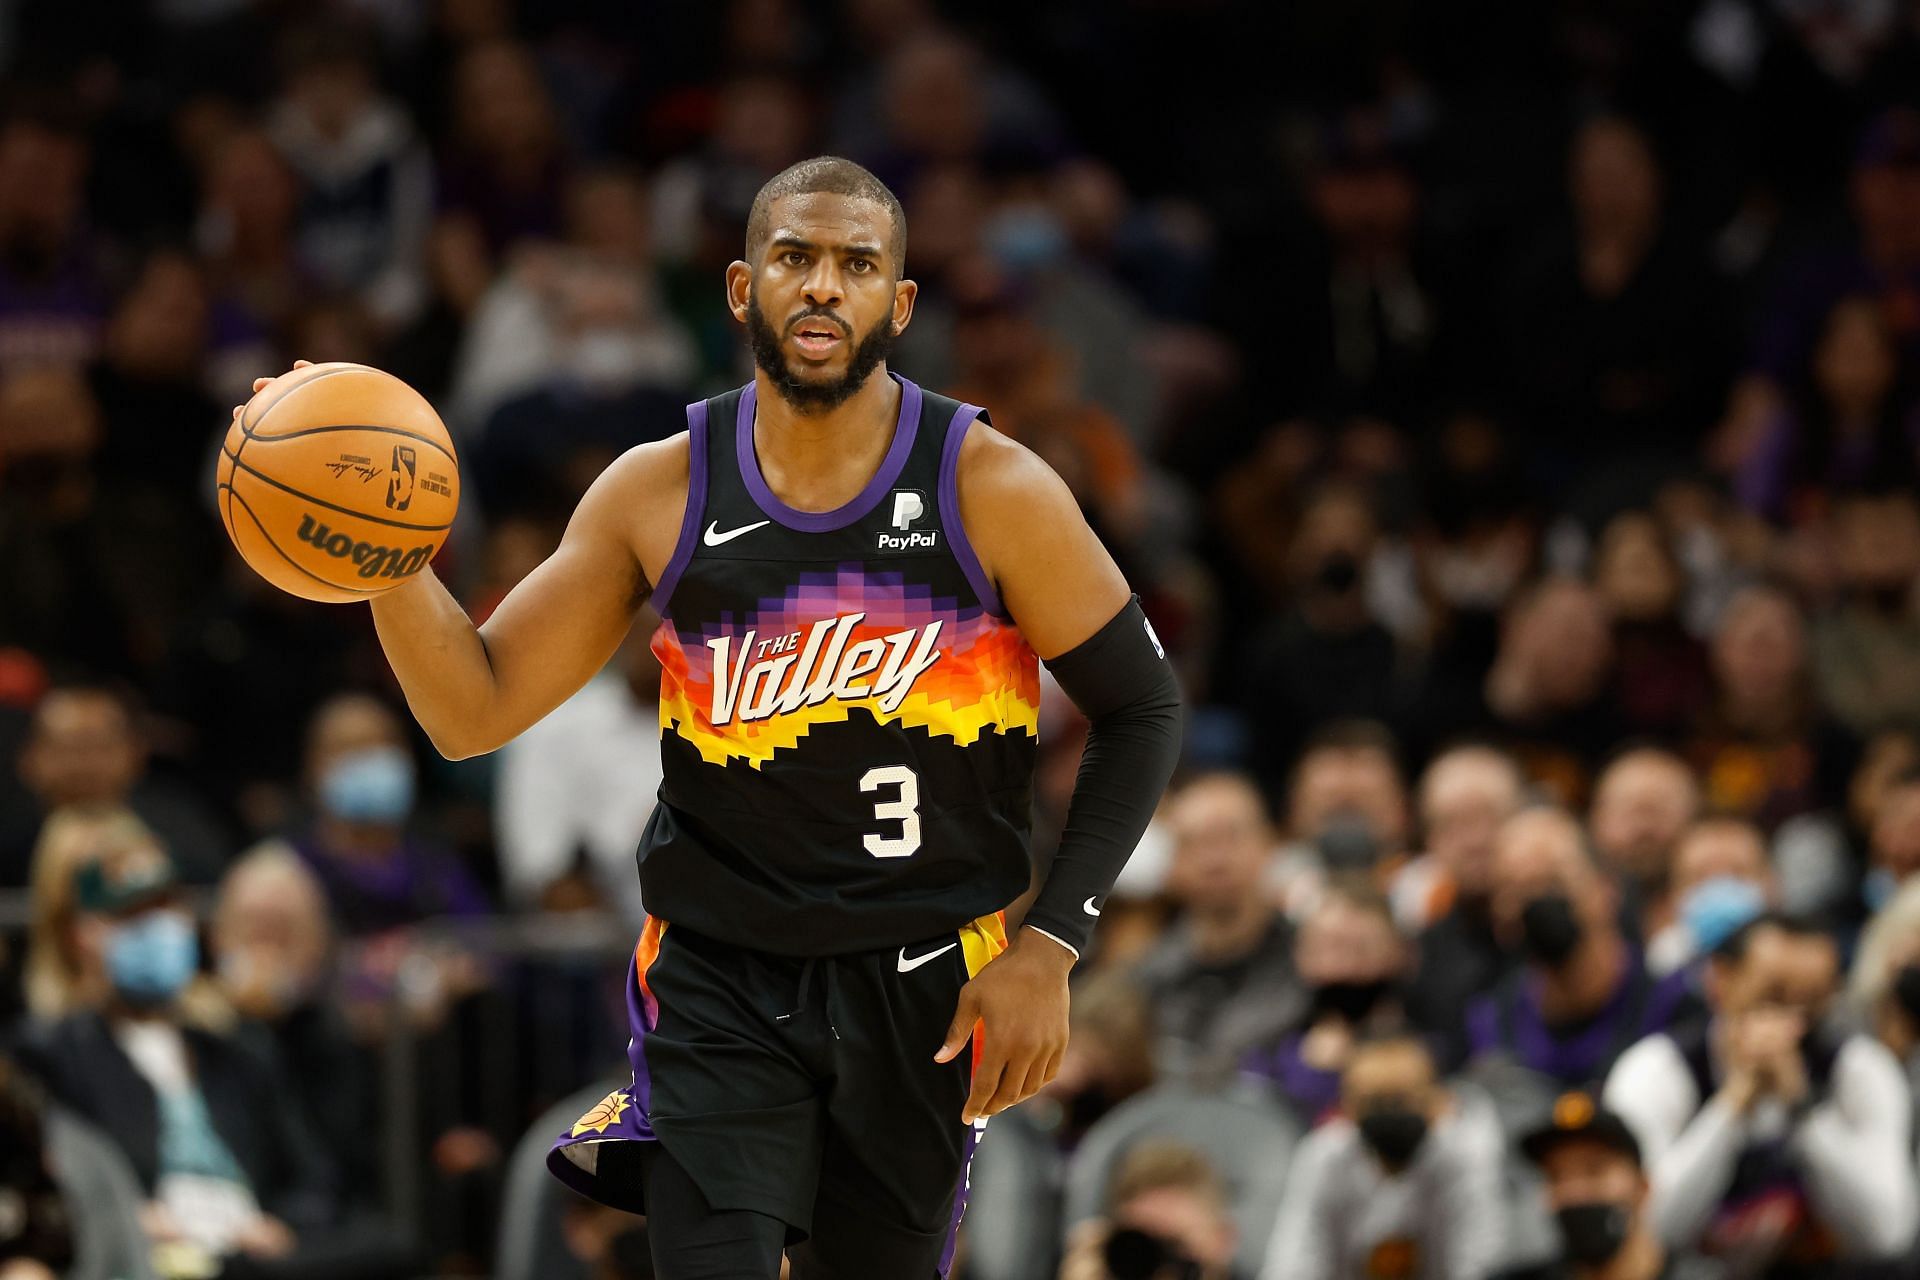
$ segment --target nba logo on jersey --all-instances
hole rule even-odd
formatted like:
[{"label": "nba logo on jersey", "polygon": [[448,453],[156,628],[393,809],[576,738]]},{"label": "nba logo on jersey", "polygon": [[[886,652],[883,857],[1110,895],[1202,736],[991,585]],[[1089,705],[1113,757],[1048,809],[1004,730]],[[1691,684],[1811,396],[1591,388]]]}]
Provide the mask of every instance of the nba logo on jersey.
[{"label": "nba logo on jersey", "polygon": [[925,494],[917,490],[904,489],[892,492],[891,525],[893,532],[882,530],[876,534],[875,549],[881,552],[899,552],[937,549],[939,543],[939,530],[933,529],[915,531],[910,527],[927,513]]},{"label": "nba logo on jersey", "polygon": [[416,450],[410,446],[395,446],[393,451],[389,489],[386,500],[387,507],[397,511],[407,511],[414,491],[416,476]]}]

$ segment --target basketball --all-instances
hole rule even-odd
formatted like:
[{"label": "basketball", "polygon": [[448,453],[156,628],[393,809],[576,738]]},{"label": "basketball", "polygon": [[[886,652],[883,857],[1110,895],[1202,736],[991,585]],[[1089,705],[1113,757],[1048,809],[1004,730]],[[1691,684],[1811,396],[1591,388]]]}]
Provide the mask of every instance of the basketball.
[{"label": "basketball", "polygon": [[381,370],[353,363],[323,363],[282,375],[253,397],[225,436],[216,471],[216,501],[228,535],[247,564],[269,582],[296,596],[327,603],[363,601],[402,584],[428,563],[444,543],[459,505],[459,478],[453,444],[443,423],[426,399],[403,381]]}]

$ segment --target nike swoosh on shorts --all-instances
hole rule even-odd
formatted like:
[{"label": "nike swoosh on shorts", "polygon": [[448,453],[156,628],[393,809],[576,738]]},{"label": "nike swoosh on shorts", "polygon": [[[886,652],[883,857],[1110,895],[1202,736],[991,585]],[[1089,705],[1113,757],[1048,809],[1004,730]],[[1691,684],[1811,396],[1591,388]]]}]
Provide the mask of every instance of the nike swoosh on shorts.
[{"label": "nike swoosh on shorts", "polygon": [[907,973],[954,949],[960,945],[957,941],[933,951],[909,960],[902,947],[897,963],[899,973]]}]

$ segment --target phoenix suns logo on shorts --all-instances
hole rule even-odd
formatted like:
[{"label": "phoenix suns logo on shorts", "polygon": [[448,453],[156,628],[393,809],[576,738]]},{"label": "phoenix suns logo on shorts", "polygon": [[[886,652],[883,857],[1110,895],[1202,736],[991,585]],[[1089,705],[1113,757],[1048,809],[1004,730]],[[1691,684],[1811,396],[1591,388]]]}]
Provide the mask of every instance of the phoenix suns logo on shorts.
[{"label": "phoenix suns logo on shorts", "polygon": [[569,1136],[576,1138],[588,1133],[600,1134],[618,1121],[624,1112],[631,1104],[624,1090],[615,1090],[586,1112],[572,1127]]}]

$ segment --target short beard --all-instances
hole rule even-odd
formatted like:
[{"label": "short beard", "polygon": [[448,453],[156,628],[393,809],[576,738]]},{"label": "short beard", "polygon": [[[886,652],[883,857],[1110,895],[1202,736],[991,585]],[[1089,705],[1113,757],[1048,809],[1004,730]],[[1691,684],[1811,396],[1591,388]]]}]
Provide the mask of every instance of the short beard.
[{"label": "short beard", "polygon": [[811,416],[833,411],[857,393],[890,352],[893,339],[890,319],[883,319],[864,337],[859,339],[844,374],[838,379],[824,383],[807,381],[795,375],[786,358],[780,338],[759,307],[756,298],[750,295],[746,319],[747,334],[757,369],[766,374],[780,397],[799,414]]}]

